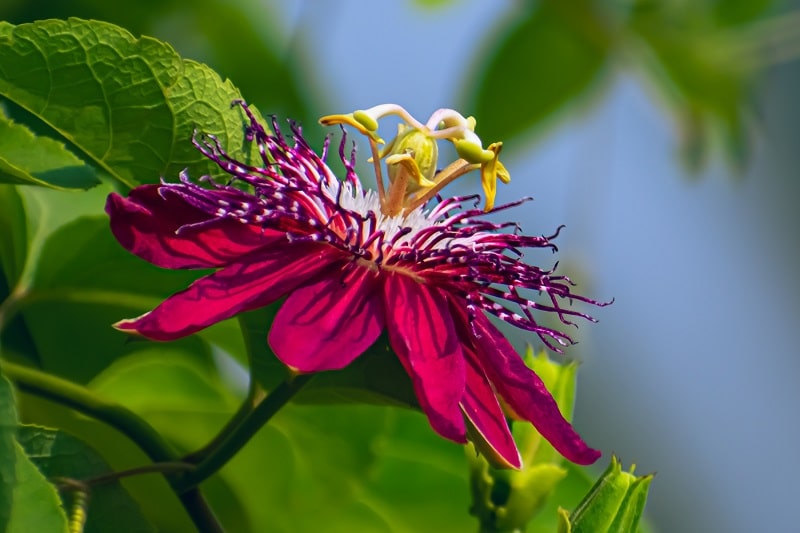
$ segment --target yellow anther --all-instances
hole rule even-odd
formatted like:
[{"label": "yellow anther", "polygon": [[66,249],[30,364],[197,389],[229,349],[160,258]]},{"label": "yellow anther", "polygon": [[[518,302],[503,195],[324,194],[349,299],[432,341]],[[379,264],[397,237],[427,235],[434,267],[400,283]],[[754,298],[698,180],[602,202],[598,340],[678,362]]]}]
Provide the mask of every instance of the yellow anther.
[{"label": "yellow anther", "polygon": [[375,132],[378,128],[378,124],[377,120],[373,118],[370,114],[365,111],[361,110],[355,110],[352,115],[355,121],[356,121],[365,127],[369,131]]},{"label": "yellow anther", "polygon": [[[354,114],[346,114],[327,115],[320,118],[319,123],[325,126],[329,126],[339,124],[345,124],[354,127],[362,134],[371,138],[381,145],[385,142],[377,135],[377,122],[372,119],[363,112],[356,111]],[[373,129],[368,128],[374,125]],[[358,113],[358,117],[354,116]]]},{"label": "yellow anther", "polygon": [[471,163],[478,163],[482,164],[488,162],[496,156],[492,151],[483,149],[480,145],[478,145],[471,141],[462,139],[457,139],[453,141],[457,152],[460,157]]}]

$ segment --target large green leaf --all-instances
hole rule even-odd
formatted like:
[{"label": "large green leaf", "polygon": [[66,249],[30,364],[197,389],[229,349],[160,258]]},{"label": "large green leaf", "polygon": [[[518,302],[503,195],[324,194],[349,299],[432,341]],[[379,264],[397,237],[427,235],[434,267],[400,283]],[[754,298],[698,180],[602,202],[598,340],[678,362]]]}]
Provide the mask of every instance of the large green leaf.
[{"label": "large green leaf", "polygon": [[135,38],[120,27],[101,22],[70,19],[44,21],[16,26],[0,22],[0,94],[28,111],[67,139],[82,155],[128,186],[175,177],[185,168],[195,175],[220,173],[211,162],[201,156],[188,142],[194,130],[217,135],[223,144],[231,149],[244,146],[244,132],[241,112],[229,109],[231,102],[242,97],[229,81],[222,81],[217,74],[204,65],[181,59],[169,45],[148,37]]},{"label": "large green leaf", "polygon": [[0,183],[11,183],[41,185],[58,189],[87,189],[99,183],[92,168],[88,166],[65,148],[63,144],[47,137],[38,137],[25,126],[15,123],[0,113]]},{"label": "large green leaf", "polygon": [[[35,426],[23,426],[19,428],[18,439],[28,456],[45,475],[51,478],[66,478],[82,480],[110,473],[111,470],[99,454],[81,441],[64,432]],[[138,533],[155,531],[142,514],[138,506],[118,482],[114,481],[93,487],[89,495],[89,503],[85,531],[98,533],[112,530],[122,533]],[[64,491],[63,497],[65,505],[71,505],[72,498],[68,491]]]},{"label": "large green leaf", "polygon": [[[221,385],[219,378],[207,364],[191,350],[181,349],[175,344],[167,345],[146,342],[135,354],[115,361],[90,383],[90,387],[104,397],[121,400],[125,406],[139,413],[146,413],[153,410],[178,412],[188,408],[195,413],[209,413],[216,412],[226,414],[234,409],[238,403],[233,395]],[[197,442],[198,446],[205,443]],[[158,390],[158,394],[151,393]]]},{"label": "large green leaf", "polygon": [[563,2],[538,2],[534,8],[528,8],[524,16],[515,18],[513,28],[504,34],[497,44],[484,59],[485,64],[477,70],[478,77],[465,85],[469,89],[467,110],[478,119],[476,131],[485,142],[503,141],[541,124],[564,106],[586,92],[597,80],[607,59],[610,38],[588,2],[581,0]]},{"label": "large green leaf", "polygon": [[170,44],[184,57],[203,62],[235,82],[247,99],[280,116],[302,121],[308,128],[319,114],[313,111],[310,100],[312,96],[324,97],[324,86],[315,85],[303,79],[309,71],[308,62],[302,55],[302,48],[294,46],[288,49],[279,41],[286,30],[281,24],[281,18],[273,12],[277,9],[273,4],[249,0],[195,0],[191,2],[180,0],[143,0],[123,5],[112,2],[98,2],[94,0],[72,0],[68,3],[46,1],[0,2],[0,19],[16,23],[52,18],[78,17],[109,22],[123,27],[135,34],[151,35]]}]

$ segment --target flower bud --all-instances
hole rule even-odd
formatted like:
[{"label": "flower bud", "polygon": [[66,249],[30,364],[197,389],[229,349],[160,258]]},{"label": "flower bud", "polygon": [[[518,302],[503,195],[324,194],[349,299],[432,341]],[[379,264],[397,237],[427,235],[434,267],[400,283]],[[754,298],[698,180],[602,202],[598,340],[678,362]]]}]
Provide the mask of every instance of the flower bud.
[{"label": "flower bud", "polygon": [[621,464],[616,457],[612,457],[610,465],[573,512],[569,514],[563,508],[559,512],[559,533],[624,533],[635,531],[641,518],[645,505],[649,488],[653,475],[637,476],[633,475],[634,466],[629,473],[622,471]]}]

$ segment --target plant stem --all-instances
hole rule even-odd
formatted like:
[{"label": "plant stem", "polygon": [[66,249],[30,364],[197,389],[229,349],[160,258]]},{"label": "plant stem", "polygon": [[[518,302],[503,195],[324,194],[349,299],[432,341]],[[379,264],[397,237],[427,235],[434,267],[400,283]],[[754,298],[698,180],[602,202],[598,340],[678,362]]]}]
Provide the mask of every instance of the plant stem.
[{"label": "plant stem", "polygon": [[178,496],[184,508],[187,512],[192,520],[195,526],[200,533],[226,533],[222,527],[200,491],[196,487],[191,490],[179,493]]},{"label": "plant stem", "polygon": [[314,374],[301,374],[289,378],[276,387],[259,403],[255,407],[239,425],[232,429],[226,437],[222,438],[218,435],[212,442],[220,442],[219,446],[213,450],[198,464],[196,469],[185,474],[177,480],[178,490],[187,490],[192,489],[215,473],[227,463],[284,405],[312,378]]},{"label": "plant stem", "polygon": [[[107,424],[120,432],[130,439],[155,463],[174,463],[177,459],[177,454],[153,427],[127,408],[100,398],[87,388],[39,370],[6,361],[0,361],[0,370],[17,385],[20,390],[45,398],[59,404],[67,406]],[[174,478],[168,478],[170,485],[178,496],[185,510],[198,530],[204,533],[225,533],[198,488],[178,491]]]},{"label": "plant stem", "polygon": [[183,457],[182,461],[186,463],[198,464],[202,462],[222,444],[228,437],[253,411],[255,407],[265,394],[261,388],[256,385],[252,385],[246,397],[236,412],[215,437],[202,448],[191,453]]},{"label": "plant stem", "polygon": [[18,286],[8,295],[6,299],[0,302],[0,333],[4,330],[7,324],[10,323],[13,318],[16,314],[20,306],[20,304],[26,292]]},{"label": "plant stem", "polygon": [[3,360],[0,364],[0,370],[17,385],[20,390],[48,399],[58,404],[65,405],[99,420],[118,430],[139,446],[146,455],[154,462],[172,462],[176,460],[177,454],[148,423],[127,408],[99,397],[87,388],[42,371]]}]

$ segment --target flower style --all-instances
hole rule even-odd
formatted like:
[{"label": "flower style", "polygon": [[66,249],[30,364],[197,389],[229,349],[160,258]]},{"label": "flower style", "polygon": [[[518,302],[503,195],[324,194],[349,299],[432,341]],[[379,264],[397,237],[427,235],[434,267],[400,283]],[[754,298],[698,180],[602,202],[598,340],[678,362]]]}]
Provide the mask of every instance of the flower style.
[{"label": "flower style", "polygon": [[[180,182],[141,186],[132,190],[127,198],[111,193],[106,208],[114,235],[126,249],[157,266],[174,269],[217,268],[144,315],[116,323],[115,328],[161,341],[178,339],[244,311],[263,307],[286,295],[267,339],[277,357],[298,374],[341,369],[363,353],[386,327],[391,346],[410,377],[420,405],[436,433],[461,444],[469,437],[495,464],[519,468],[522,462],[506,421],[506,415],[531,422],[562,455],[578,464],[593,464],[601,453],[588,447],[562,415],[539,377],[530,370],[488,316],[535,333],[553,349],[573,343],[568,335],[537,323],[534,311],[551,311],[567,325],[572,315],[590,319],[589,315],[560,306],[563,299],[604,305],[570,292],[570,279],[522,262],[524,248],[555,249],[551,236],[524,236],[514,223],[497,224],[484,219],[478,196],[440,198],[441,187],[471,170],[480,170],[486,192],[493,196],[495,179],[508,180],[508,173],[498,160],[499,142],[484,150],[474,132],[474,122],[451,110],[439,110],[426,125],[416,122],[399,106],[379,106],[371,110],[322,118],[323,124],[350,123],[369,137],[378,181],[378,192],[362,188],[355,170],[355,147],[348,157],[344,137],[337,150],[346,172],[340,181],[326,163],[329,140],[319,156],[305,143],[298,125],[291,124],[293,143],[286,141],[273,118],[274,133],[268,133],[244,103],[238,102],[249,118],[248,139],[257,143],[263,164],[255,167],[231,158],[213,135],[195,136],[193,144],[232,178],[224,184],[206,177],[201,185],[182,172]],[[377,119],[390,113],[405,121],[396,139],[382,153],[378,150]],[[436,171],[436,140],[453,141],[461,157],[441,171]],[[388,166],[388,187],[384,187],[380,160]],[[520,204],[526,200],[492,209],[490,198],[487,208],[491,213]],[[544,295],[544,302],[530,300],[532,292]]]}]

